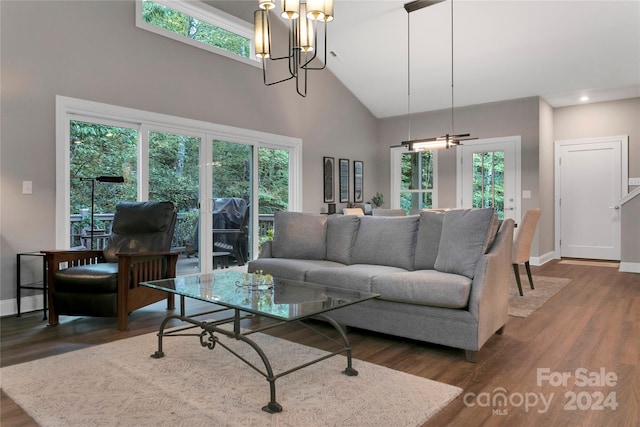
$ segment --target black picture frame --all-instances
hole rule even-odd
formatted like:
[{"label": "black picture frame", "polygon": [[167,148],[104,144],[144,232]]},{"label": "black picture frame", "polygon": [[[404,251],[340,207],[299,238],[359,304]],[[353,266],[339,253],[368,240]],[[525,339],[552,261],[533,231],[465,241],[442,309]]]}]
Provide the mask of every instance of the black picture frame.
[{"label": "black picture frame", "polygon": [[349,189],[349,159],[339,159],[339,199],[340,203],[344,203],[349,202],[349,196],[350,198]]},{"label": "black picture frame", "polygon": [[323,159],[323,181],[324,203],[335,203],[334,182],[334,174],[335,168],[334,164],[335,160],[334,157],[328,157],[324,156]]},{"label": "black picture frame", "polygon": [[354,203],[364,203],[363,190],[363,161],[359,161],[355,160],[353,163],[354,177],[353,181],[354,195]]}]

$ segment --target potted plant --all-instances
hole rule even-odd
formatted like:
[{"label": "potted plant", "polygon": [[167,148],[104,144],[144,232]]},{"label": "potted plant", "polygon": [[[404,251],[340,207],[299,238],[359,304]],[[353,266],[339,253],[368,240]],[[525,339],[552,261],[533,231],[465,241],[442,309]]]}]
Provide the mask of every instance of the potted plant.
[{"label": "potted plant", "polygon": [[382,193],[376,192],[376,194],[372,197],[371,202],[376,208],[380,208],[384,202],[384,197]]}]

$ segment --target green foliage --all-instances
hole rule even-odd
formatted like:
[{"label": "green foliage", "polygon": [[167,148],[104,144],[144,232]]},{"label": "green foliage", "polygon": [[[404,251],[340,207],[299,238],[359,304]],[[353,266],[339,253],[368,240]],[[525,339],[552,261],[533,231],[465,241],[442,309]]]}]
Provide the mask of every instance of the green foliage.
[{"label": "green foliage", "polygon": [[95,182],[95,214],[113,212],[117,201],[126,200],[135,201],[137,194],[137,131],[133,129],[87,123],[78,121],[70,121],[70,182],[71,198],[70,205],[72,214],[80,213],[80,209],[91,208],[91,191],[92,183],[88,181],[83,181],[79,178],[93,178],[104,175],[111,176],[125,176],[125,184]]},{"label": "green foliage", "polygon": [[498,150],[497,152],[475,153],[473,157],[473,208],[494,208],[500,219],[504,219],[504,152]]},{"label": "green foliage", "polygon": [[176,242],[180,245],[193,244],[195,239],[196,231],[198,230],[199,214],[199,210],[194,210],[183,213],[179,221],[177,221],[174,233],[174,242]]},{"label": "green foliage", "polygon": [[[409,213],[412,209],[433,208],[432,191],[434,188],[434,160],[432,151],[425,151],[416,153],[403,153],[401,159],[401,187],[400,206]],[[407,190],[419,190],[419,193],[405,191]]]},{"label": "green foliage", "polygon": [[259,148],[259,155],[258,171],[259,181],[259,214],[272,214],[278,210],[288,210],[289,188],[289,153],[284,150],[265,148]]},{"label": "green foliage", "polygon": [[215,46],[244,57],[250,57],[250,40],[239,35],[195,18],[149,0],[143,1],[143,9],[142,16],[144,21],[158,27],[211,46]]},{"label": "green foliage", "polygon": [[384,197],[382,193],[376,192],[376,194],[372,197],[371,202],[372,202],[374,206],[379,208],[384,202]]},{"label": "green foliage", "polygon": [[168,200],[174,203],[178,212],[186,212],[198,208],[199,192],[199,154],[200,138],[161,132],[149,132],[149,200]]}]

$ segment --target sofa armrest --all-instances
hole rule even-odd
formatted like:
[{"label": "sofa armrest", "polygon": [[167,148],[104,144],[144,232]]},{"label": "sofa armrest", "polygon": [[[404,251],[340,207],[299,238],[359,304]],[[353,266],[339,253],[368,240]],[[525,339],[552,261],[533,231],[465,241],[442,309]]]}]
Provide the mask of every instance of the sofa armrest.
[{"label": "sofa armrest", "polygon": [[509,287],[509,276],[511,272],[511,256],[513,241],[514,220],[506,219],[502,224],[496,236],[494,243],[488,253],[484,254],[479,262],[473,280],[469,304],[469,311],[479,322],[479,329],[491,335],[505,323],[508,315]]}]

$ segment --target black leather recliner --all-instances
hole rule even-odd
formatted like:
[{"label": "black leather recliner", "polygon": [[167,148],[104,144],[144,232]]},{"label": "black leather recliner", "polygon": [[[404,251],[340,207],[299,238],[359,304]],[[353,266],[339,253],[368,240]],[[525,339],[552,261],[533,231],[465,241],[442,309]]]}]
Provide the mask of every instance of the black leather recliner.
[{"label": "black leather recliner", "polygon": [[175,277],[178,254],[170,251],[176,220],[176,213],[172,202],[121,202],[116,207],[111,236],[104,251],[92,250],[45,251],[48,266],[49,324],[58,325],[59,315],[117,317],[119,330],[127,330],[128,314],[137,309],[164,299],[168,300],[168,309],[174,309],[174,295],[139,285],[140,282]]}]

